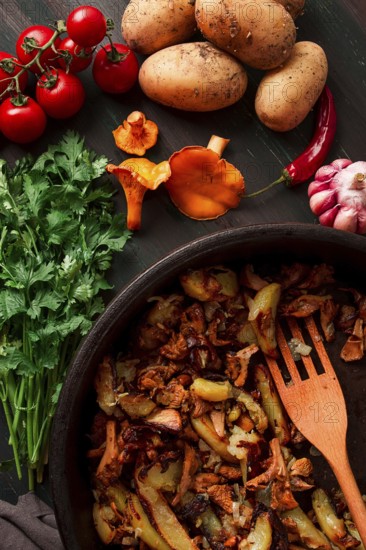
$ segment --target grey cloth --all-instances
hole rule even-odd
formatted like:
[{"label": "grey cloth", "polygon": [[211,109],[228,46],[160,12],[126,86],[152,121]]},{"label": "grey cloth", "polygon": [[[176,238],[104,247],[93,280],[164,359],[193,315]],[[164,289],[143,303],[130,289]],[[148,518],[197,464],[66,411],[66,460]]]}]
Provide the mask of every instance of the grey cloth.
[{"label": "grey cloth", "polygon": [[53,511],[50,507],[36,496],[32,491],[19,497],[17,504],[13,505],[4,501],[0,501],[0,550],[64,550],[58,531]]}]

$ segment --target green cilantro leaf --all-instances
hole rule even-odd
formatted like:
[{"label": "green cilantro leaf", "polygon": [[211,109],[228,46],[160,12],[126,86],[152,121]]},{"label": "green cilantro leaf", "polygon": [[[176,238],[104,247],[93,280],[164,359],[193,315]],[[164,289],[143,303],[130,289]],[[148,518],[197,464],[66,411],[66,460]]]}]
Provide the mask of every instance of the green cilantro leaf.
[{"label": "green cilantro leaf", "polygon": [[111,288],[105,276],[115,254],[121,251],[131,235],[121,215],[115,214],[114,189],[110,182],[101,179],[108,161],[106,157],[88,149],[83,138],[71,130],[65,134],[58,144],[52,145],[36,159],[28,155],[16,162],[12,170],[5,160],[0,160],[0,398],[6,411],[17,471],[20,476],[22,463],[29,466],[29,479],[33,479],[33,471],[39,476],[47,459],[47,452],[49,428],[69,363],[82,338],[90,329],[95,319],[105,308],[102,292]]}]

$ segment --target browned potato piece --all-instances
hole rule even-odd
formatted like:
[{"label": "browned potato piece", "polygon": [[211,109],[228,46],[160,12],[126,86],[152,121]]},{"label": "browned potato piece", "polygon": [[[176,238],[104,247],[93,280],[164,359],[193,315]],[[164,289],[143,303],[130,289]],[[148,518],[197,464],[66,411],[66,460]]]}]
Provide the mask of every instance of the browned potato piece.
[{"label": "browned potato piece", "polygon": [[232,54],[245,64],[258,69],[267,70],[278,66],[286,60],[290,54],[296,39],[296,27],[290,14],[281,4],[275,1],[259,0],[246,0],[239,2],[235,0],[213,0],[208,3],[206,0],[196,0],[196,20],[199,29],[205,38],[223,50]]},{"label": "browned potato piece", "polygon": [[156,550],[169,550],[169,546],[151,524],[137,496],[133,493],[131,493],[121,485],[109,486],[107,490],[107,494],[111,502],[114,503],[118,511],[127,516],[132,527],[135,531],[140,530],[141,539],[152,548]]},{"label": "browned potato piece", "polygon": [[252,550],[270,550],[273,541],[272,536],[272,528],[270,518],[268,512],[263,512],[257,517],[255,522],[249,534],[247,539],[248,547]]},{"label": "browned potato piece", "polygon": [[126,393],[119,396],[118,401],[119,406],[132,418],[142,418],[147,416],[156,408],[156,404],[149,398],[143,394],[139,394],[135,395]]},{"label": "browned potato piece", "polygon": [[330,540],[337,547],[342,549],[359,547],[357,540],[348,532],[343,518],[338,517],[331,500],[323,488],[316,488],[312,494],[312,506],[318,523],[322,531]]},{"label": "browned potato piece", "polygon": [[268,421],[275,437],[277,437],[282,445],[287,444],[291,438],[290,428],[288,424],[284,408],[277,391],[274,385],[271,377],[268,368],[260,364],[254,367],[254,377],[257,389],[259,390],[261,397],[261,404],[268,418]]},{"label": "browned potato piece", "polygon": [[283,512],[281,517],[288,519],[291,523],[293,531],[297,534],[302,543],[306,545],[307,548],[315,548],[323,550],[331,550],[331,546],[329,541],[324,534],[314,524],[305,512],[299,507]]},{"label": "browned potato piece", "polygon": [[109,522],[114,515],[113,510],[109,506],[100,504],[96,501],[93,506],[93,520],[95,528],[102,542],[106,545],[110,544],[115,536],[115,529],[112,528]]},{"label": "browned potato piece", "polygon": [[325,52],[318,44],[308,41],[303,41],[295,44],[290,57],[282,66],[268,72],[262,79],[257,90],[255,101],[255,110],[261,122],[271,129],[277,131],[288,131],[294,128],[302,122],[313,107],[322,92],[326,81],[328,70],[328,65]]},{"label": "browned potato piece", "polygon": [[179,461],[169,463],[165,470],[162,468],[161,464],[157,463],[148,469],[146,477],[146,483],[154,488],[158,490],[172,491],[176,491],[180,480],[182,476],[182,460],[177,460]]},{"label": "browned potato piece", "polygon": [[129,2],[122,16],[121,29],[124,40],[131,49],[140,54],[149,55],[168,46],[180,43],[190,39],[196,28],[194,1],[190,0],[185,0],[178,2],[173,2],[166,0],[134,0]]},{"label": "browned potato piece", "polygon": [[151,99],[164,105],[187,111],[211,111],[223,108],[235,103],[243,96],[247,86],[247,76],[244,68],[234,57],[207,42],[193,42],[167,47],[153,54],[144,61],[140,68],[139,77],[139,83],[144,93]]},{"label": "browned potato piece", "polygon": [[234,298],[239,289],[239,285],[237,276],[235,272],[223,266],[211,266],[213,267],[194,270],[192,269],[181,275],[179,279],[184,291],[187,295],[200,301],[224,301],[229,298]]},{"label": "browned potato piece", "polygon": [[284,6],[286,10],[290,13],[293,18],[294,19],[300,15],[303,11],[305,3],[305,0],[275,0],[279,3]]},{"label": "browned potato piece", "polygon": [[157,490],[146,483],[146,481],[141,479],[139,475],[139,469],[135,473],[135,482],[139,496],[144,502],[147,511],[157,529],[172,550],[199,550],[193,539],[191,539],[179,521],[166,500]]},{"label": "browned potato piece", "polygon": [[229,440],[225,437],[220,437],[215,430],[213,425],[211,421],[207,415],[204,415],[198,418],[191,417],[191,423],[193,428],[199,436],[201,438],[220,456],[226,461],[230,463],[236,463],[237,459],[228,451]]},{"label": "browned potato piece", "polygon": [[218,382],[207,380],[204,378],[197,377],[191,385],[190,388],[191,391],[200,398],[212,402],[219,402],[224,401],[232,397],[232,388],[230,382],[226,380],[225,382],[218,381]]},{"label": "browned potato piece", "polygon": [[277,312],[277,308],[281,292],[281,286],[277,283],[271,283],[259,290],[254,297],[248,304],[249,310],[248,318],[251,323],[258,340],[258,345],[265,354],[273,357],[277,357],[277,344],[275,330],[275,321]]}]

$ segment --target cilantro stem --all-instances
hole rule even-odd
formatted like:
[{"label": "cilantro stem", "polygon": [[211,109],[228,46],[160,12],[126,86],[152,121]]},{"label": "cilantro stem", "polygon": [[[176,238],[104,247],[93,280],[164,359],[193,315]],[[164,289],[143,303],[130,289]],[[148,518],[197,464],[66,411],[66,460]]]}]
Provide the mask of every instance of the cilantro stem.
[{"label": "cilantro stem", "polygon": [[39,253],[38,248],[36,244],[34,233],[30,228],[28,224],[25,224],[25,226],[28,232],[28,234],[30,237],[34,252],[37,258],[39,255]]},{"label": "cilantro stem", "polygon": [[18,444],[15,432],[14,432],[12,424],[12,417],[7,400],[2,398],[2,403],[5,416],[10,436],[10,440],[13,451],[13,453],[17,474],[19,479],[23,478],[22,477],[22,472],[19,455],[18,450]]},{"label": "cilantro stem", "polygon": [[81,339],[89,330],[95,317],[105,306],[98,295],[102,289],[109,287],[104,275],[111,263],[113,253],[122,249],[130,235],[121,216],[112,216],[114,208],[113,191],[108,184],[96,181],[104,172],[108,159],[85,148],[83,138],[69,131],[58,145],[52,145],[35,160],[27,156],[17,162],[13,171],[0,159],[0,204],[7,206],[0,209],[0,268],[1,272],[0,285],[1,352],[0,357],[0,398],[5,413],[17,474],[21,479],[23,467],[27,468],[29,489],[34,489],[36,483],[42,482],[44,469],[48,461],[50,432],[59,394],[71,359]]},{"label": "cilantro stem", "polygon": [[28,382],[27,395],[27,423],[26,421],[27,427],[27,452],[30,459],[33,455],[33,431],[34,409],[34,399],[33,395],[34,385],[34,377],[32,376],[27,377]]},{"label": "cilantro stem", "polygon": [[44,421],[42,428],[41,436],[39,440],[39,446],[40,448],[38,457],[37,472],[37,481],[42,482],[44,466],[48,463],[48,444],[50,433],[52,420],[54,413],[54,406],[50,412],[49,412],[47,417]]},{"label": "cilantro stem", "polygon": [[14,396],[14,406],[15,412],[12,425],[14,432],[17,432],[21,413],[24,409],[24,407],[22,406],[25,389],[26,379],[24,376],[20,381],[20,383],[17,389],[19,389],[18,390]]},{"label": "cilantro stem", "polygon": [[14,415],[16,410],[15,408],[14,401],[16,393],[16,384],[12,371],[7,372],[6,392],[6,396],[8,400],[9,406],[10,404],[12,414]]},{"label": "cilantro stem", "polygon": [[28,472],[28,487],[29,491],[34,491],[35,487],[34,478],[34,470],[30,467],[29,466],[27,470]]},{"label": "cilantro stem", "polygon": [[34,398],[33,426],[32,435],[33,440],[33,444],[36,443],[33,447],[33,452],[31,456],[30,454],[30,459],[31,463],[36,462],[37,458],[37,453],[39,437],[39,433],[41,432],[40,425],[41,420],[40,417],[40,407],[42,406],[41,397],[41,386],[42,382],[40,380],[40,375],[38,372],[35,376],[35,384],[36,390]]}]

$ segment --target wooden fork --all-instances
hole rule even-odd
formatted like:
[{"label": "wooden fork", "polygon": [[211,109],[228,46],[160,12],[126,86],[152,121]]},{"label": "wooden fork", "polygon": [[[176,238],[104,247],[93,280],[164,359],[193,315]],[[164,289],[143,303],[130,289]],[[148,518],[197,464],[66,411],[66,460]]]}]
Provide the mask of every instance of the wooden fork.
[{"label": "wooden fork", "polygon": [[[301,357],[309,378],[302,380],[296,364],[287,343],[283,330],[278,325],[277,334],[278,345],[292,381],[286,384],[277,361],[267,356],[266,360],[285,408],[294,424],[298,429],[325,457],[333,471],[346,500],[350,513],[359,533],[362,543],[366,546],[366,505],[362,497],[350,466],[346,446],[347,414],[344,396],[335,372],[326,351],[313,318],[309,317],[304,319],[307,330],[325,372],[318,374],[310,355]],[[293,337],[305,342],[297,322],[294,318],[288,318],[288,324]]]}]

